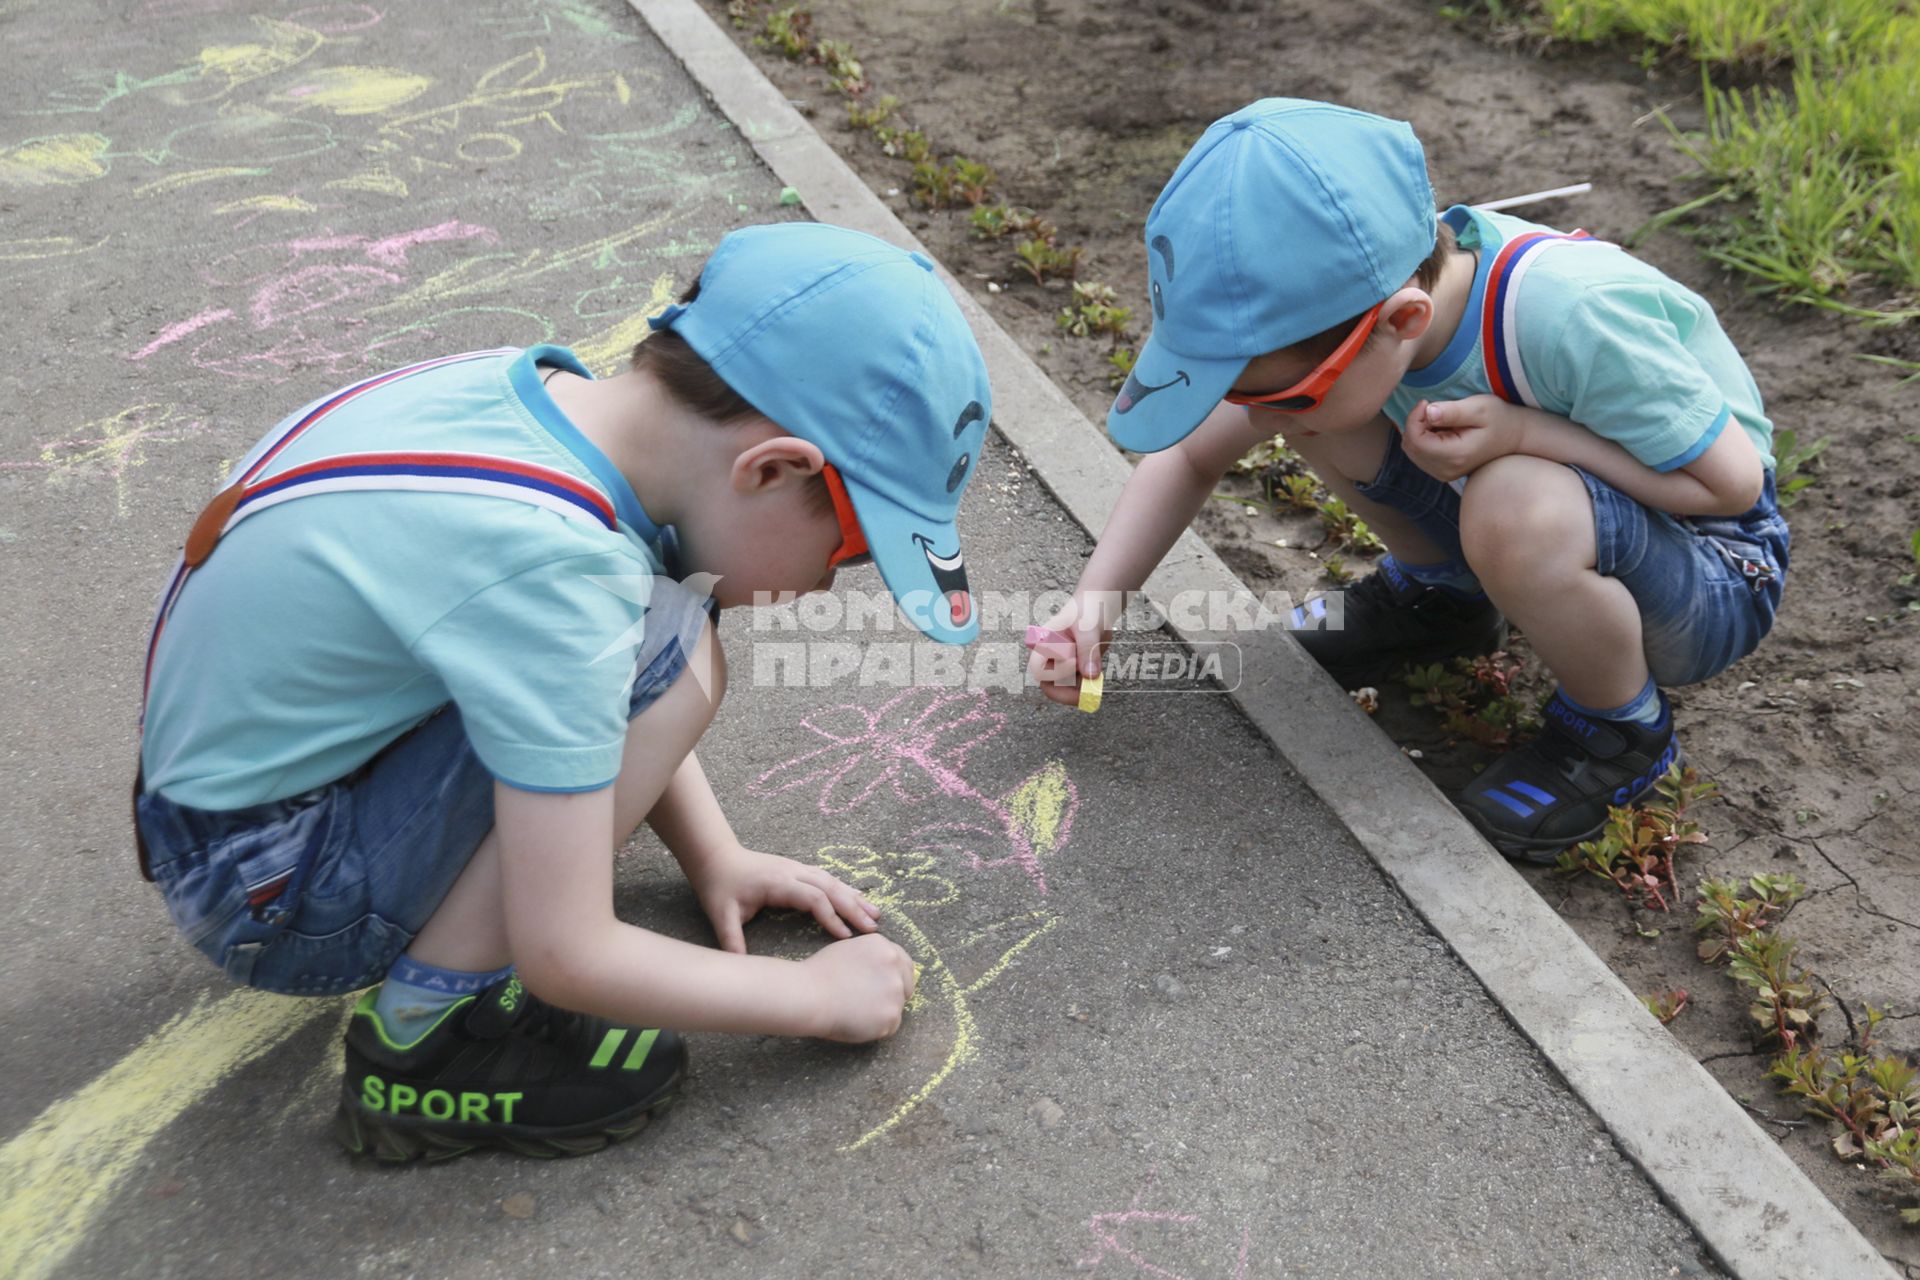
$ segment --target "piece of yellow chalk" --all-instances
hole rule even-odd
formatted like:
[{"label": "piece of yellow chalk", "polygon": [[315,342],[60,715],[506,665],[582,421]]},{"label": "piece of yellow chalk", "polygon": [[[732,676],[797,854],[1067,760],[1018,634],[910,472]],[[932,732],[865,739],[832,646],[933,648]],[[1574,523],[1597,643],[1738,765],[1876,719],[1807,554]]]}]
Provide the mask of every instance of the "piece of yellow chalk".
[{"label": "piece of yellow chalk", "polygon": [[1077,707],[1080,711],[1091,714],[1098,711],[1101,704],[1103,687],[1103,675],[1083,676],[1079,684]]}]

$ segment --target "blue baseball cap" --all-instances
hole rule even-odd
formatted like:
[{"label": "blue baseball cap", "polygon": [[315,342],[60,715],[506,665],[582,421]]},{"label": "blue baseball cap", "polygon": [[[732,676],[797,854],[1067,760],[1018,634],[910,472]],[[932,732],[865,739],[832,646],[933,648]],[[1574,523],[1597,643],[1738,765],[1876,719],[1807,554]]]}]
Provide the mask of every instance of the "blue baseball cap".
[{"label": "blue baseball cap", "polygon": [[702,270],[698,297],[649,319],[650,328],[675,330],[725,382],[782,430],[815,444],[840,473],[879,572],[903,613],[926,634],[945,643],[969,643],[980,629],[955,525],[959,502],[974,472],[991,416],[990,389],[983,356],[960,310],[924,254],[907,252],[868,234],[818,223],[795,222],[742,228],[724,237]]},{"label": "blue baseball cap", "polygon": [[1319,101],[1266,98],[1214,122],[1184,157],[1151,209],[1145,225],[1153,328],[1108,416],[1108,430],[1118,444],[1143,453],[1166,449],[1189,434],[1229,390],[1250,359],[1283,348],[1359,316],[1405,284],[1434,246],[1437,229],[1434,200],[1421,145],[1408,124]]}]

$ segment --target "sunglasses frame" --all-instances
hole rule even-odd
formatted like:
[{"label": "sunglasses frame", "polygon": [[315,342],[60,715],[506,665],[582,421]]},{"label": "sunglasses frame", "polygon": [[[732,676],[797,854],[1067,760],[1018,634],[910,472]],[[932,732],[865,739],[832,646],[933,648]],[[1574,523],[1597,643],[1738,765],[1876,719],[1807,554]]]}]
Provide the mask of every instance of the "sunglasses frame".
[{"label": "sunglasses frame", "polygon": [[1299,382],[1280,391],[1256,394],[1238,393],[1230,390],[1221,397],[1226,403],[1280,413],[1302,413],[1317,409],[1340,377],[1353,362],[1375,327],[1384,304],[1384,300],[1360,317],[1353,330],[1332,353]]},{"label": "sunglasses frame", "polygon": [[871,562],[872,554],[841,475],[831,463],[822,463],[821,474],[826,483],[842,535],[842,543],[829,557],[828,568],[833,569],[846,565]]}]

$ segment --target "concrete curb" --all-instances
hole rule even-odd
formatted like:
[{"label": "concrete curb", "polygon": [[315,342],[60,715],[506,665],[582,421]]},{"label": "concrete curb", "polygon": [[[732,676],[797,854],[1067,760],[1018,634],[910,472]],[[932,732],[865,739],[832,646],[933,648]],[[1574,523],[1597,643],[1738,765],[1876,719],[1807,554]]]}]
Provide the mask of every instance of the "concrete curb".
[{"label": "concrete curb", "polygon": [[[1613,1134],[1621,1147],[1730,1271],[1744,1280],[1802,1280],[1809,1276],[1893,1276],[1893,1270],[1785,1154],[1647,1012],[1613,973],[1294,643],[1277,630],[1217,633],[1173,619],[1174,630],[1189,644],[1231,640],[1243,649],[1246,676],[1232,697],[1243,712],[1354,835],[1408,900]],[[627,0],[813,216],[925,252],[919,242],[693,0]],[[943,266],[940,272],[970,321],[987,359],[996,399],[995,423],[1070,514],[1089,532],[1098,532],[1130,473],[1127,462]],[[1203,541],[1188,531],[1146,585],[1150,599],[1163,603],[1186,591],[1245,594],[1245,587]]]}]

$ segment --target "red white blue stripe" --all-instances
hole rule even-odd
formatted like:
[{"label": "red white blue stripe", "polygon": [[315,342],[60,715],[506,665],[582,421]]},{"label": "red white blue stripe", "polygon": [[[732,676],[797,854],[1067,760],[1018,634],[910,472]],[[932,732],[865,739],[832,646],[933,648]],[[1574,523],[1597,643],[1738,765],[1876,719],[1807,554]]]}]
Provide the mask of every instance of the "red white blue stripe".
[{"label": "red white blue stripe", "polygon": [[1501,246],[1490,268],[1482,304],[1482,352],[1487,380],[1492,393],[1509,402],[1540,407],[1528,380],[1519,352],[1516,319],[1519,283],[1543,250],[1567,243],[1607,244],[1581,230],[1568,234],[1538,232],[1517,236]]},{"label": "red white blue stripe", "polygon": [[[347,454],[308,462],[262,480],[257,479],[275,457],[328,414],[365,393],[403,378],[458,362],[512,354],[508,349],[472,353],[425,362],[368,379],[326,399],[252,454],[235,484],[242,493],[220,531],[221,537],[254,514],[293,499],[331,492],[401,491],[455,493],[506,498],[546,509],[566,518],[617,530],[618,522],[613,502],[600,489],[566,472],[516,459],[482,454],[406,451]],[[182,553],[159,603],[151,631],[143,681],[143,704],[161,634],[192,570]]]}]

